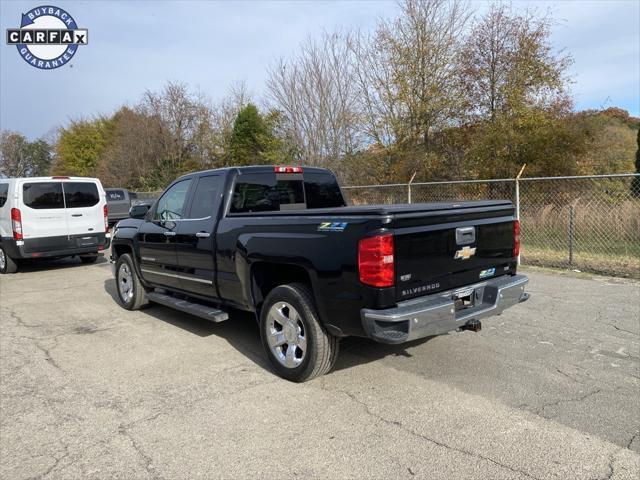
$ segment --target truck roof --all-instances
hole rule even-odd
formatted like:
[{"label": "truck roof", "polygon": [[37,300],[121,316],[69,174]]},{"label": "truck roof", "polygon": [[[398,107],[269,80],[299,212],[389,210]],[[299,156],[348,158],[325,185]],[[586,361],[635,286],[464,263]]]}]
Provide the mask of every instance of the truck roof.
[{"label": "truck roof", "polygon": [[[188,178],[206,173],[227,173],[231,171],[237,171],[240,175],[244,174],[259,173],[273,173],[275,167],[280,165],[256,165],[254,166],[241,166],[225,167],[191,172],[181,176],[180,179]],[[324,168],[307,166],[301,166],[303,172],[318,173],[330,173],[333,177],[333,173],[329,170]]]}]

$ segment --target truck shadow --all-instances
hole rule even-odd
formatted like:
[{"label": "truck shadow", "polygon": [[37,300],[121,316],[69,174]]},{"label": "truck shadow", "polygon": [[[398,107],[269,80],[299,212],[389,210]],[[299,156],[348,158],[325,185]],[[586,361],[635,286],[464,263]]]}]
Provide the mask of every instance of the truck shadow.
[{"label": "truck shadow", "polygon": [[[141,312],[175,327],[201,337],[206,337],[214,335],[225,340],[234,348],[262,368],[272,371],[268,360],[262,346],[259,330],[254,314],[247,312],[235,310],[229,310],[229,320],[219,323],[213,323],[195,316],[183,313],[161,305],[151,305],[142,309]],[[333,372],[376,361],[388,356],[397,356],[412,357],[407,349],[414,347],[429,341],[433,337],[417,340],[400,345],[389,345],[381,344],[365,338],[348,337],[341,340],[340,353]],[[119,302],[117,295],[115,280],[111,278],[104,281],[105,291],[112,297],[115,302]]]},{"label": "truck shadow", "polygon": [[[33,259],[21,260],[17,274],[18,275],[25,273],[31,273],[49,270],[55,270],[79,267],[84,265],[78,257],[64,257],[66,258],[52,259]],[[90,267],[96,265],[102,265],[108,263],[108,258],[104,255],[99,255],[95,263],[85,266]]]}]

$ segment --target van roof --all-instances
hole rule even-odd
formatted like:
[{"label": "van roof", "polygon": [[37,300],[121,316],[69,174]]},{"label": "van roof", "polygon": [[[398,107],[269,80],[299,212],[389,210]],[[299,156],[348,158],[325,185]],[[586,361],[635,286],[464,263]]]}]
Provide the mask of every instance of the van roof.
[{"label": "van roof", "polygon": [[0,178],[0,181],[50,181],[54,180],[67,181],[86,181],[99,182],[99,179],[94,177],[86,177],[64,176],[42,176],[40,177],[18,177]]}]

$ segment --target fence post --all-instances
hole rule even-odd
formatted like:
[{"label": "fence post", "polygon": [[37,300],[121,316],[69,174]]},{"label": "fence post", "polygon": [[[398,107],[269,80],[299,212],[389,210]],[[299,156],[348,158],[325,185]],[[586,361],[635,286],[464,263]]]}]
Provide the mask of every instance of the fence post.
[{"label": "fence post", "polygon": [[412,202],[412,196],[411,185],[417,173],[418,172],[414,172],[414,173],[409,181],[407,185],[407,195],[408,203],[411,204]]},{"label": "fence post", "polygon": [[[515,179],[515,196],[516,218],[520,222],[520,196],[519,181],[522,174],[526,166],[526,162],[521,168],[518,174]],[[519,252],[517,259],[517,264],[520,265],[521,261]]]},{"label": "fence post", "polygon": [[570,204],[569,209],[569,217],[568,232],[569,240],[568,244],[569,250],[569,265],[572,266],[573,264],[573,250],[574,228],[574,206]]}]

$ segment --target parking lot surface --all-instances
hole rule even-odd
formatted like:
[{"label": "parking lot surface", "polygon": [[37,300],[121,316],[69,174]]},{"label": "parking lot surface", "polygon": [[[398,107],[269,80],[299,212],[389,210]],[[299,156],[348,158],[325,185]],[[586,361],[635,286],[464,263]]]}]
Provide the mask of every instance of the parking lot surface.
[{"label": "parking lot surface", "polygon": [[253,316],[235,311],[223,324],[213,324],[156,305],[138,312],[127,312],[117,305],[110,265],[105,261],[86,267],[74,259],[25,266],[21,273],[0,278],[0,478],[107,478],[146,479],[240,478],[617,479],[637,479],[640,474],[640,284],[632,281],[529,270],[531,300],[484,322],[481,333],[461,332],[399,346],[384,346],[362,339],[345,339],[335,371],[303,385],[286,382],[270,372]]}]

